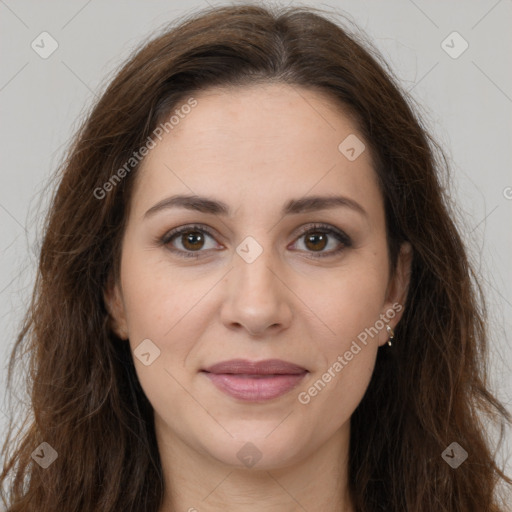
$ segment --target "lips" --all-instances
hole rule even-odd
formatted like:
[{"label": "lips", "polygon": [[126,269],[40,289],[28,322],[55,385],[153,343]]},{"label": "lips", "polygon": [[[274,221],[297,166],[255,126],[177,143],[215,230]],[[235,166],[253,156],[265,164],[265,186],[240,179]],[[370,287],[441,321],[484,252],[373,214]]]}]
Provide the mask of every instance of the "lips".
[{"label": "lips", "polygon": [[278,359],[271,359],[257,362],[240,359],[235,359],[215,364],[202,370],[206,377],[221,391],[230,396],[244,401],[259,402],[276,398],[289,392],[301,381],[308,372],[304,367]]},{"label": "lips", "polygon": [[209,373],[218,374],[228,374],[265,375],[297,375],[307,371],[304,367],[278,359],[270,359],[256,362],[240,359],[233,359],[218,363],[203,370]]}]

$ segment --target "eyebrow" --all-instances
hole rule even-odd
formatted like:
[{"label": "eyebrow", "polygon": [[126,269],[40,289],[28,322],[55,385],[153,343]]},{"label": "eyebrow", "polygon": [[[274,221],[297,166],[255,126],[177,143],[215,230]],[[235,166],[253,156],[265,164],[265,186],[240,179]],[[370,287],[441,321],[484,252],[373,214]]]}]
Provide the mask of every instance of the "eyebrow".
[{"label": "eyebrow", "polygon": [[[193,211],[222,216],[232,216],[229,206],[224,202],[205,197],[194,195],[176,195],[163,199],[146,211],[144,219],[164,210],[175,208],[182,208]],[[307,196],[299,199],[292,199],[285,204],[281,212],[282,216],[293,214],[298,214],[341,207],[349,208],[367,217],[367,213],[361,205],[355,201],[347,197],[341,196]]]}]

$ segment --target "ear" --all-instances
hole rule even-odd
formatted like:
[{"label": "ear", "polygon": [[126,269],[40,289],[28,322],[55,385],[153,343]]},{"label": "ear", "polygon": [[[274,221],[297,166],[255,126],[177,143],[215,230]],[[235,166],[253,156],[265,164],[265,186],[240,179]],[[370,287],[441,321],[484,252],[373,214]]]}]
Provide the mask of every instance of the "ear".
[{"label": "ear", "polygon": [[[405,304],[409,287],[412,261],[413,257],[413,249],[409,242],[404,242],[401,246],[397,261],[395,272],[390,281],[386,293],[386,300],[382,311],[381,318],[385,317],[384,322],[394,330],[399,322],[405,309]],[[379,345],[385,344],[390,336],[385,328],[379,340]]]},{"label": "ear", "polygon": [[109,278],[103,294],[105,305],[110,317],[110,326],[112,330],[120,339],[127,340],[128,338],[128,330],[127,326],[126,315],[121,288],[119,283],[115,282],[111,275]]}]

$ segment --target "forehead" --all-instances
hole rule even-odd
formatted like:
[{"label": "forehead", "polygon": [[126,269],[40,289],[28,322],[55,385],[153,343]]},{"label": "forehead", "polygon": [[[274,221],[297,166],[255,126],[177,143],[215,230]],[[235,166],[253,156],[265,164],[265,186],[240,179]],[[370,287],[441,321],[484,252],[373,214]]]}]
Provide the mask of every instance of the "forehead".
[{"label": "forehead", "polygon": [[[179,120],[146,157],[138,174],[135,201],[143,195],[157,199],[170,192],[191,193],[201,195],[215,195],[231,204],[236,200],[258,197],[268,203],[275,199],[282,203],[284,195],[303,196],[308,192],[323,193],[336,191],[359,196],[376,192],[377,183],[369,151],[365,150],[352,162],[340,150],[340,144],[349,137],[354,137],[363,142],[354,122],[332,98],[320,91],[284,84],[267,84],[247,87],[213,88],[191,94],[197,104],[179,115]],[[180,103],[173,108],[173,113],[180,112]]]},{"label": "forehead", "polygon": [[[338,155],[337,144],[341,135],[358,131],[347,110],[325,92],[315,89],[307,89],[286,84],[276,83],[237,87],[212,88],[197,92],[193,96],[197,104],[187,115],[182,116],[173,128],[168,141],[169,146],[180,145],[182,149],[195,148],[203,142],[210,145],[221,144],[224,151],[228,149],[235,154],[240,147],[234,145],[235,141],[245,149],[255,149],[259,148],[284,152],[298,143],[306,143],[305,149],[315,146],[330,146],[331,154]],[[174,107],[174,112],[180,111],[180,103]]]}]

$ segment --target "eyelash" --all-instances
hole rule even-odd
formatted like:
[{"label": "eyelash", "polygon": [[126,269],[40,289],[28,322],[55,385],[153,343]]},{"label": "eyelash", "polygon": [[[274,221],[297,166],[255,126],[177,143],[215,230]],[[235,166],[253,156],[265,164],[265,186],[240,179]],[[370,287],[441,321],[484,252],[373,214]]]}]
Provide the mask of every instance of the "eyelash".
[{"label": "eyelash", "polygon": [[[352,239],[342,231],[334,228],[326,224],[316,223],[309,225],[302,229],[297,238],[298,239],[310,233],[318,233],[331,235],[343,245],[339,248],[325,253],[319,253],[311,252],[313,258],[323,258],[337,255],[344,249],[352,246]],[[199,258],[201,252],[206,252],[201,250],[197,251],[186,251],[169,247],[170,242],[175,238],[185,233],[196,231],[207,235],[213,238],[215,237],[206,226],[200,225],[189,225],[178,228],[172,230],[159,239],[158,243],[166,247],[172,252],[183,258]]]}]

